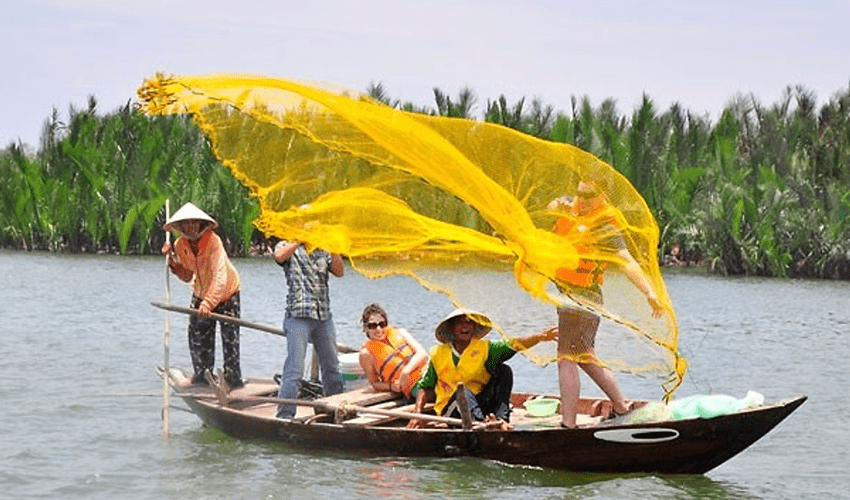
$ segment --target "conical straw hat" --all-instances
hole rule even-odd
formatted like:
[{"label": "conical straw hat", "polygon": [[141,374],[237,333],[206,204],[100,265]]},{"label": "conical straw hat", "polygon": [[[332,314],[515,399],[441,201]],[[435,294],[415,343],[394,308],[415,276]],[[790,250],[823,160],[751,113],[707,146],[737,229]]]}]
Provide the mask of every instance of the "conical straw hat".
[{"label": "conical straw hat", "polygon": [[212,224],[206,229],[214,229],[219,225],[213,218],[191,203],[186,203],[176,212],[172,216],[163,226],[165,230],[173,230],[176,223],[188,220],[198,220],[208,222]]},{"label": "conical straw hat", "polygon": [[491,322],[489,318],[483,314],[478,312],[466,309],[455,309],[438,325],[435,331],[435,336],[438,341],[445,344],[451,336],[450,328],[451,320],[457,317],[466,316],[476,323],[474,335],[477,339],[483,337],[489,333],[491,329]]}]

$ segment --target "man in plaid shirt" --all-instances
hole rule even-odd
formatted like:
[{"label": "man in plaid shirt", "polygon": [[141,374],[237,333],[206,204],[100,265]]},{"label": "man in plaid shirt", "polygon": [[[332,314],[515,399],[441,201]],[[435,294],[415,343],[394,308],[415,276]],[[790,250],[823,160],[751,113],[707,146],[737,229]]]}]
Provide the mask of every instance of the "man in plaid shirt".
[{"label": "man in plaid shirt", "polygon": [[[294,399],[298,396],[298,384],[304,372],[308,341],[313,344],[319,361],[323,392],[324,396],[341,393],[343,388],[339,367],[335,329],[330,309],[328,277],[330,273],[341,278],[345,272],[342,257],[317,248],[309,253],[301,242],[283,240],[275,246],[274,257],[285,273],[288,289],[283,329],[287,338],[287,352],[279,392],[279,398]],[[297,407],[291,404],[278,405],[277,418],[293,418]]]}]

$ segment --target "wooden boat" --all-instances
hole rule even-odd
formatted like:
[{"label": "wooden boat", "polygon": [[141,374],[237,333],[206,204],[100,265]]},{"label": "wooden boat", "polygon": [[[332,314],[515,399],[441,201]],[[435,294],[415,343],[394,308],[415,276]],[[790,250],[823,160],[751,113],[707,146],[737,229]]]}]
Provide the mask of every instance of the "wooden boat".
[{"label": "wooden boat", "polygon": [[[512,430],[468,429],[447,425],[441,417],[429,416],[438,424],[418,429],[406,429],[412,407],[393,393],[361,389],[311,401],[300,401],[296,417],[284,420],[275,418],[277,385],[273,380],[249,379],[245,385],[228,393],[209,386],[174,387],[175,392],[206,425],[240,439],[276,441],[307,449],[343,451],[371,456],[474,457],[518,465],[577,472],[695,474],[705,473],[741,452],[776,426],[807,399],[803,396],[711,418],[697,418],[642,424],[628,424],[602,419],[611,411],[608,400],[583,398],[580,403],[579,426],[575,429],[560,428],[560,416],[535,417],[526,413],[522,405],[534,394],[513,393]],[[646,402],[632,401],[632,408],[640,408]]]}]

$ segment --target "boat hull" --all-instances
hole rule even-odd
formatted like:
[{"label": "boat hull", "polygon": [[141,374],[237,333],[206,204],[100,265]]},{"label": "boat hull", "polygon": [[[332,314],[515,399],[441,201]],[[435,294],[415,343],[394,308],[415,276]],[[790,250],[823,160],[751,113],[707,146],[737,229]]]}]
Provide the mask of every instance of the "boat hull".
[{"label": "boat hull", "polygon": [[223,406],[213,398],[200,398],[194,394],[179,394],[206,425],[240,439],[283,442],[302,449],[343,451],[371,456],[474,457],[512,464],[578,472],[624,473],[702,474],[716,467],[744,450],[776,426],[806,400],[805,395],[779,403],[706,419],[701,418],[645,424],[619,425],[606,424],[569,429],[556,427],[507,430],[465,430],[458,428],[440,428],[408,429],[400,425],[389,426],[347,425],[333,422],[332,415],[312,421],[284,420],[258,415],[241,407]]}]

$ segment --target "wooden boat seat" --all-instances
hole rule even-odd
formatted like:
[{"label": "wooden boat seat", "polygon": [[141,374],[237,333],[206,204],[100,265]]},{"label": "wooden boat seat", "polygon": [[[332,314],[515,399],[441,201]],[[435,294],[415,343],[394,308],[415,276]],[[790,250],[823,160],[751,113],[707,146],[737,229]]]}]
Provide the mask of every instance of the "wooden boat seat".
[{"label": "wooden boat seat", "polygon": [[314,401],[325,403],[332,406],[337,406],[345,404],[349,404],[361,406],[370,406],[397,399],[401,400],[400,394],[389,392],[379,392],[370,387],[359,389],[317,399]]},{"label": "wooden boat seat", "polygon": [[247,383],[243,386],[232,390],[229,394],[230,396],[243,398],[256,397],[276,397],[278,393],[278,385],[272,381],[261,379],[249,379]]},{"label": "wooden boat seat", "polygon": [[[399,417],[390,416],[372,415],[367,414],[360,415],[342,422],[343,425],[352,426],[361,426],[378,425],[389,422],[393,420],[399,419]],[[414,407],[413,403],[404,405],[404,399],[397,399],[369,406],[370,408],[385,409],[391,409],[401,411],[411,411]]]},{"label": "wooden boat seat", "polygon": [[[392,406],[399,406],[404,403],[402,397],[396,393],[388,392],[379,392],[370,387],[368,387],[333,395],[315,399],[314,402],[319,403],[323,403],[330,407],[342,407],[347,404],[359,406],[373,406],[388,403]],[[348,416],[344,414],[335,415],[324,411],[320,408],[312,408],[304,406],[299,406],[296,411],[295,419],[307,423],[317,421],[325,421],[329,416],[332,420],[357,418],[354,414]]]}]

